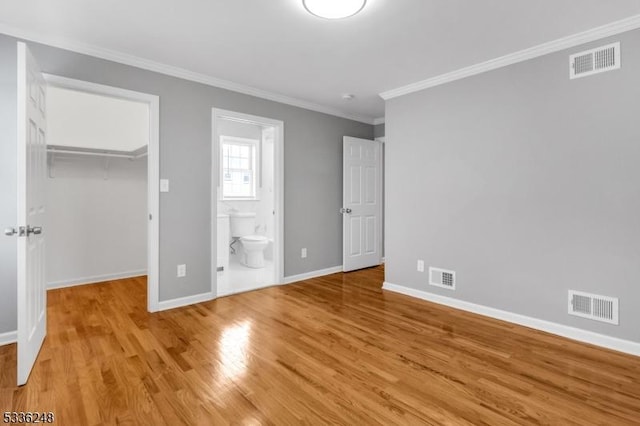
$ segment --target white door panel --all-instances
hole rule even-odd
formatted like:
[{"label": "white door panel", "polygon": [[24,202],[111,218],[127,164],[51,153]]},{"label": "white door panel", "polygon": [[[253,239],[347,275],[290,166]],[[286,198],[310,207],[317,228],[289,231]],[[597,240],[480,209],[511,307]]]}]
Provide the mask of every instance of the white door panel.
[{"label": "white door panel", "polygon": [[360,269],[381,264],[381,251],[382,229],[381,225],[382,211],[381,197],[382,193],[382,171],[381,146],[379,142],[349,137],[344,137],[343,146],[343,255],[343,271]]},{"label": "white door panel", "polygon": [[46,159],[46,123],[45,119],[46,85],[35,60],[24,43],[18,43],[18,139],[18,204],[17,208],[19,225],[18,248],[18,343],[17,376],[18,386],[26,383],[46,334],[46,292],[44,264],[45,242],[42,227],[44,221],[45,207]]},{"label": "white door panel", "polygon": [[364,253],[368,255],[376,253],[377,240],[376,235],[376,231],[377,221],[375,216],[367,216],[365,219],[365,237],[366,235],[365,248]]}]

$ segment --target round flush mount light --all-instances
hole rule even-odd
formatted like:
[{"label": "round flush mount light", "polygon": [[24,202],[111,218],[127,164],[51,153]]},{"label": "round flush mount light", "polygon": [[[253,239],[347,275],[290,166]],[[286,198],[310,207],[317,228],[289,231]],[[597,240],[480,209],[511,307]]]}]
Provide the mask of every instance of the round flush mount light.
[{"label": "round flush mount light", "polygon": [[316,16],[328,19],[339,19],[349,17],[355,15],[363,9],[366,3],[366,0],[303,0],[304,7],[312,14]]}]

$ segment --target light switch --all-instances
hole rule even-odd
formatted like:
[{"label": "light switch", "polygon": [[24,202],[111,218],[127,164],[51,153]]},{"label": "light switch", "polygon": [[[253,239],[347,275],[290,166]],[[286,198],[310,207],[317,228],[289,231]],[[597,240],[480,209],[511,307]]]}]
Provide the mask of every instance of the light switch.
[{"label": "light switch", "polygon": [[169,192],[169,180],[167,179],[160,179],[160,192]]},{"label": "light switch", "polygon": [[185,277],[187,272],[186,271],[186,264],[180,264],[178,265],[177,266],[177,277]]}]

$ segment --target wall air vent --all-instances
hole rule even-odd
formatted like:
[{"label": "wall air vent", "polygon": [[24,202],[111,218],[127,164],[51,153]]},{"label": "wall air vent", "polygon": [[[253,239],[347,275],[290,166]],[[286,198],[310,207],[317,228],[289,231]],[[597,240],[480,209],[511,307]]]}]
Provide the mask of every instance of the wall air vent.
[{"label": "wall air vent", "polygon": [[608,45],[570,55],[570,79],[584,77],[607,71],[615,70],[620,68],[620,43],[616,42]]},{"label": "wall air vent", "polygon": [[439,268],[429,267],[429,285],[455,290],[455,272]]},{"label": "wall air vent", "polygon": [[572,315],[617,325],[619,324],[619,303],[618,298],[603,296],[587,293],[571,290],[569,290],[568,307],[568,313]]}]

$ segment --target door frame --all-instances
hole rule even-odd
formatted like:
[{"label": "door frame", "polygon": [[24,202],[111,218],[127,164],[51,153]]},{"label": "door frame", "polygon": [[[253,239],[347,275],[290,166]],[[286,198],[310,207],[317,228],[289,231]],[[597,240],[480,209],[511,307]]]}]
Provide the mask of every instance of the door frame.
[{"label": "door frame", "polygon": [[284,122],[279,120],[222,109],[213,107],[212,112],[212,136],[211,202],[211,292],[218,298],[217,279],[217,216],[218,190],[220,183],[219,156],[220,156],[219,141],[217,137],[217,131],[219,127],[219,121],[224,119],[256,125],[275,128],[274,155],[274,184],[275,192],[274,196],[275,214],[275,239],[274,243],[275,285],[280,285],[284,283]]},{"label": "door frame", "polygon": [[151,313],[159,310],[159,182],[159,97],[155,95],[65,77],[43,73],[45,79],[48,85],[55,87],[80,91],[88,93],[145,103],[149,106],[149,135],[147,161],[147,206],[149,217],[147,232],[147,309]]},{"label": "door frame", "polygon": [[385,251],[386,243],[386,193],[385,189],[386,183],[386,177],[385,173],[386,167],[386,140],[385,136],[381,136],[373,139],[381,143],[382,179],[382,218],[381,223],[382,225],[381,242],[382,240],[381,257],[382,255],[381,262],[383,265],[386,261],[386,249]]}]

